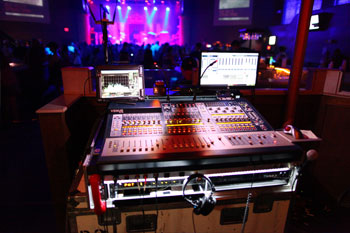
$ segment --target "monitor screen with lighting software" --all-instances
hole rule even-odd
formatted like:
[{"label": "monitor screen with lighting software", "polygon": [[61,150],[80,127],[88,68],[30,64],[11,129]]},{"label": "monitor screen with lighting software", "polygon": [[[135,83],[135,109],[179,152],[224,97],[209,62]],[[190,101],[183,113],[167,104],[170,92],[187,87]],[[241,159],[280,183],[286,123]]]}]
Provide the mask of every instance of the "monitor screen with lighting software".
[{"label": "monitor screen with lighting software", "polygon": [[257,80],[259,60],[259,52],[235,52],[231,51],[217,52],[210,51],[210,52],[201,52],[200,79],[200,85],[201,87],[234,88],[244,88],[255,87]]}]

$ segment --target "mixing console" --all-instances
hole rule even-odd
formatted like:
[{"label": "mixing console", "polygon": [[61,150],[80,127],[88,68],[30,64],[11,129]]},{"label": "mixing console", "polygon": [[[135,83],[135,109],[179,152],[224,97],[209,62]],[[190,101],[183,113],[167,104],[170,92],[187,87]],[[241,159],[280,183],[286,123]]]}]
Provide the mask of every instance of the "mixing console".
[{"label": "mixing console", "polygon": [[[116,104],[109,107],[110,112],[102,132],[95,134],[102,139],[96,139],[93,143],[93,153],[87,157],[84,163],[87,168],[87,174],[94,187],[88,184],[89,200],[90,209],[97,205],[97,214],[101,208],[98,200],[102,198],[106,204],[107,208],[113,208],[121,202],[126,202],[141,199],[147,199],[151,201],[158,198],[173,201],[183,195],[182,187],[188,176],[198,173],[203,174],[210,178],[215,186],[215,191],[224,193],[239,189],[267,187],[285,187],[289,191],[297,172],[294,162],[300,159],[301,153],[300,148],[287,139],[284,135],[273,130],[270,126],[246,99],[239,99],[230,101],[176,102],[139,102],[134,105],[128,104],[120,105]],[[197,195],[203,195],[202,191],[194,187],[191,193]],[[96,174],[102,175],[103,182]]]},{"label": "mixing console", "polygon": [[118,114],[112,114],[110,134],[106,137],[122,137],[160,135],[183,135],[217,133],[223,133],[246,132],[271,130],[271,128],[253,108],[245,101],[235,101],[183,103],[165,103],[161,104],[161,113],[140,113]]}]

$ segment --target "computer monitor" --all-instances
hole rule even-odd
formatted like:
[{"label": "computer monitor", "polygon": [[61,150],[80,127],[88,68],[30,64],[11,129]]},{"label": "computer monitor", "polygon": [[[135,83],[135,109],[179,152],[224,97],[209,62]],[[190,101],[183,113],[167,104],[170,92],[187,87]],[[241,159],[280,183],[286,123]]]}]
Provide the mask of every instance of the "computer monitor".
[{"label": "computer monitor", "polygon": [[310,30],[316,30],[320,29],[320,21],[319,16],[317,13],[316,15],[312,15],[310,19],[309,31]]},{"label": "computer monitor", "polygon": [[98,66],[96,69],[97,81],[97,98],[102,101],[125,100],[143,100],[145,93],[144,74],[144,70],[142,65],[106,65],[102,66]]},{"label": "computer monitor", "polygon": [[226,89],[231,87],[239,89],[246,88],[251,88],[256,86],[258,72],[259,58],[259,52],[240,52],[226,51],[218,52],[211,51],[207,52],[201,52],[200,77],[200,86],[206,88],[224,88]]}]

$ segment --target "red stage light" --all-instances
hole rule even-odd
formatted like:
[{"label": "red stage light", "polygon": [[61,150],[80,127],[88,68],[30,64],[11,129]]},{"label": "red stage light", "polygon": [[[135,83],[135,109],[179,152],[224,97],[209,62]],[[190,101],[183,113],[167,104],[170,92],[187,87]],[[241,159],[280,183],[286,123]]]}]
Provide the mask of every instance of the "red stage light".
[{"label": "red stage light", "polygon": [[65,32],[69,32],[69,28],[67,27],[65,27],[64,30]]},{"label": "red stage light", "polygon": [[271,46],[269,45],[267,45],[267,50],[271,50]]}]

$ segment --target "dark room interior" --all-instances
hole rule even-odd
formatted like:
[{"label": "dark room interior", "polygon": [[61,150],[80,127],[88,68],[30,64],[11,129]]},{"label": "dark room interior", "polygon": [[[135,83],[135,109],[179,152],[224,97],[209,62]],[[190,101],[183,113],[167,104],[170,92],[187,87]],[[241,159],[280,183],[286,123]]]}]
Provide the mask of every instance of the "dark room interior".
[{"label": "dark room interior", "polygon": [[1,98],[0,109],[1,172],[0,233],[22,233],[155,232],[282,232],[291,233],[350,232],[350,151],[348,147],[350,130],[350,0],[121,0],[0,0],[0,62]]}]

